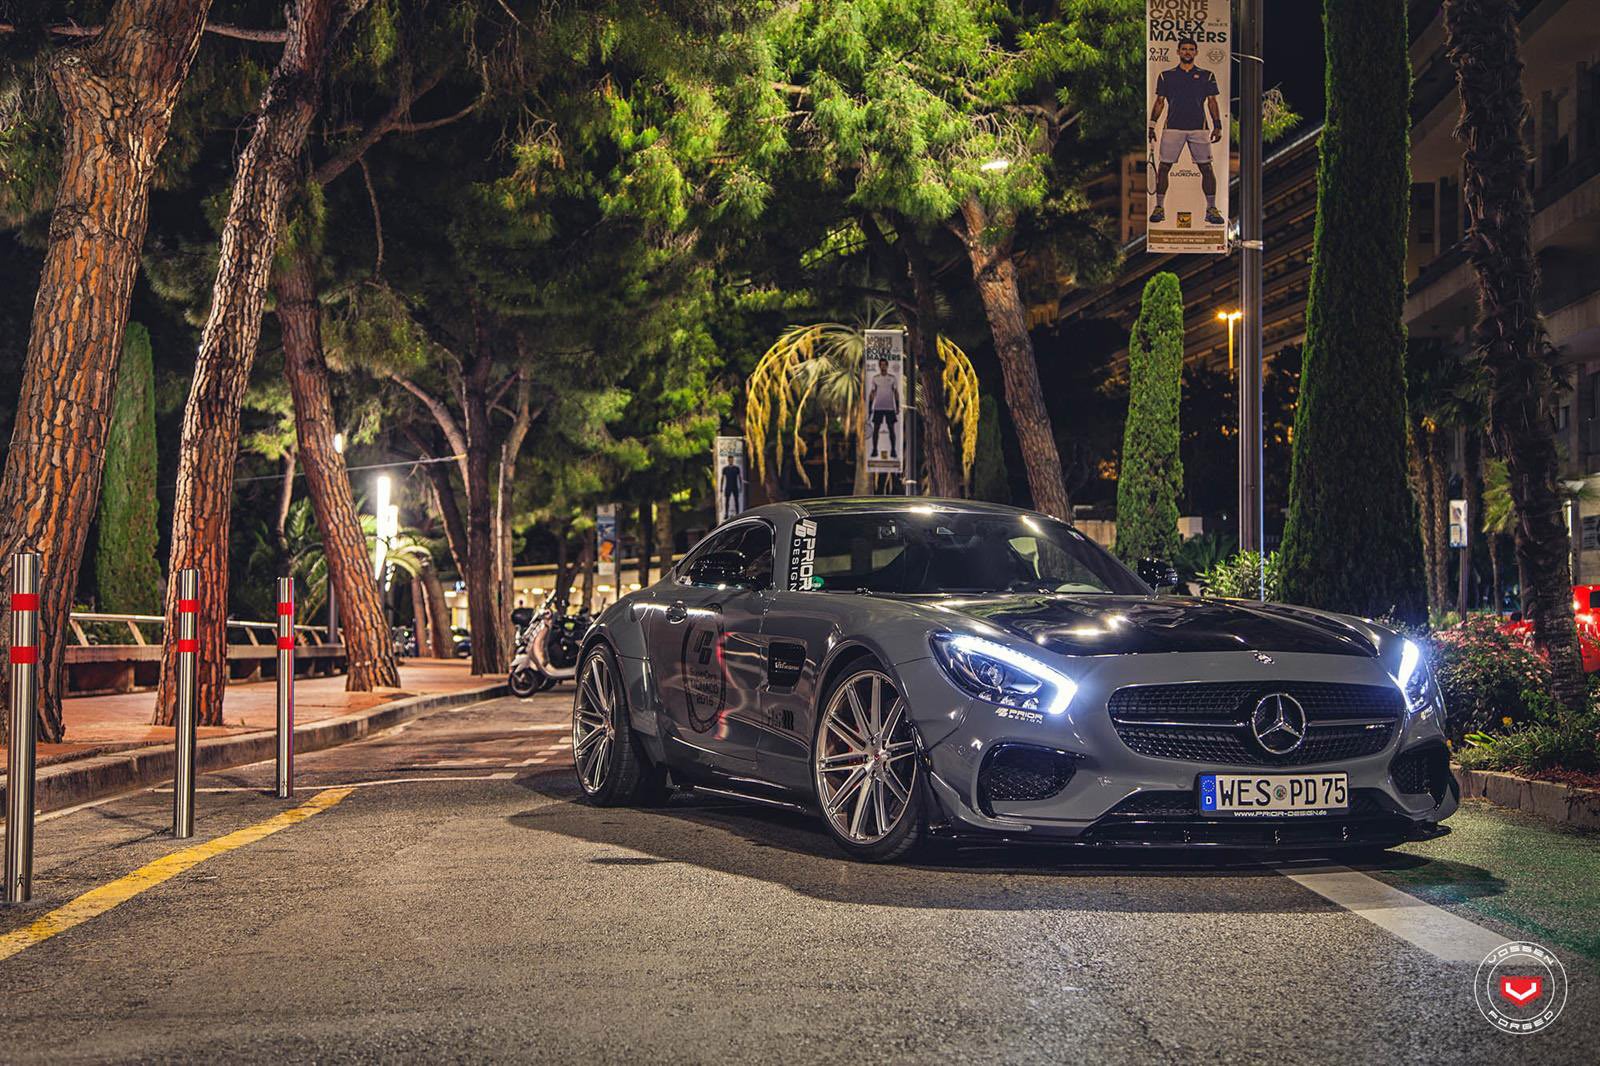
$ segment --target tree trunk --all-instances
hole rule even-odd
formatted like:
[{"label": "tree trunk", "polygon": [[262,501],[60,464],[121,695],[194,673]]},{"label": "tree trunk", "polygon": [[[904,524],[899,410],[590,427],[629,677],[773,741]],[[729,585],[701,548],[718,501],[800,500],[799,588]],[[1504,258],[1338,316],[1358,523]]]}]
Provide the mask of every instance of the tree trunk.
[{"label": "tree trunk", "polygon": [[670,500],[663,500],[656,505],[655,541],[658,554],[658,565],[659,577],[665,577],[673,568],[673,539],[672,506]]},{"label": "tree trunk", "polygon": [[1445,430],[1435,424],[1428,434],[1430,486],[1430,492],[1433,498],[1433,550],[1428,560],[1430,571],[1430,592],[1436,589],[1435,611],[1442,616],[1450,607],[1449,582],[1450,501],[1448,485],[1449,466],[1445,442]]},{"label": "tree trunk", "polygon": [[1466,513],[1464,543],[1459,554],[1459,574],[1457,594],[1457,608],[1461,618],[1465,619],[1473,603],[1471,583],[1473,546],[1482,509],[1482,450],[1479,432],[1475,426],[1462,429],[1463,481]]},{"label": "tree trunk", "polygon": [[399,681],[391,637],[343,457],[333,446],[334,422],[329,377],[320,331],[320,313],[313,250],[302,243],[282,258],[274,280],[277,313],[284,350],[284,372],[293,399],[299,453],[303,457],[309,492],[322,539],[331,587],[339,602],[347,659],[346,690],[369,691],[376,687],[398,687]]},{"label": "tree trunk", "polygon": [[[467,572],[467,550],[465,524],[462,518],[454,488],[450,480],[450,468],[446,463],[434,461],[420,464],[428,479],[433,510],[439,517],[444,528],[447,545],[458,574],[464,579]],[[406,426],[402,431],[424,459],[436,459],[433,449],[414,427]]]},{"label": "tree trunk", "polygon": [[[300,0],[290,9],[284,50],[263,95],[254,130],[237,164],[230,206],[221,241],[218,270],[183,421],[171,539],[170,572],[192,567],[199,571],[196,680],[197,721],[204,725],[222,725],[223,697],[228,672],[225,625],[228,606],[230,509],[239,436],[239,412],[257,347],[266,292],[276,251],[283,204],[299,176],[298,161],[320,98],[326,55],[334,30],[335,0]],[[154,723],[170,723],[176,699],[176,650],[170,641],[164,645]],[[169,627],[177,627],[177,581],[169,581],[166,612]]]},{"label": "tree trunk", "polygon": [[854,427],[855,455],[852,489],[852,496],[866,496],[871,494],[871,476],[868,469],[868,450],[866,438],[866,422],[865,395],[863,394]]},{"label": "tree trunk", "polygon": [[499,598],[497,618],[507,621],[515,604],[511,518],[513,488],[519,455],[531,423],[530,389],[527,377],[519,374],[517,379],[515,415],[502,446],[498,467],[495,506],[496,552],[496,581]]},{"label": "tree trunk", "polygon": [[1007,239],[995,242],[990,235],[990,217],[975,197],[962,205],[962,223],[955,228],[969,254],[976,286],[993,334],[996,353],[1002,369],[1006,402],[1019,440],[1035,509],[1070,522],[1071,509],[1049,413],[1044,403],[1025,312]]},{"label": "tree trunk", "polygon": [[1529,581],[1522,598],[1536,643],[1546,651],[1552,666],[1552,693],[1561,704],[1576,711],[1587,706],[1587,692],[1577,640],[1570,583],[1570,545],[1559,488],[1553,410],[1554,382],[1537,309],[1537,269],[1531,245],[1532,204],[1528,181],[1528,149],[1522,137],[1528,108],[1523,88],[1517,21],[1519,5],[1512,0],[1445,0],[1444,13],[1448,55],[1457,72],[1462,108],[1457,135],[1466,146],[1463,193],[1470,220],[1466,242],[1479,284],[1479,317],[1473,341],[1489,383],[1490,430],[1505,461],[1518,524],[1517,558]]},{"label": "tree trunk", "polygon": [[595,583],[595,535],[593,531],[585,535],[584,543],[577,562],[581,572],[581,597],[582,611],[586,614],[593,614]]},{"label": "tree trunk", "polygon": [[1428,443],[1428,432],[1425,419],[1411,416],[1407,427],[1408,447],[1408,479],[1417,502],[1427,588],[1428,610],[1437,610],[1436,591],[1433,579],[1434,540],[1436,531],[1435,514],[1435,500],[1432,490],[1431,452]]},{"label": "tree trunk", "polygon": [[[48,743],[62,740],[61,693],[68,617],[89,527],[99,498],[105,448],[130,301],[146,230],[149,189],[176,101],[196,50],[209,5],[208,0],[121,0],[113,5],[97,38],[84,47],[61,51],[50,63],[49,75],[62,109],[63,136],[60,175],[33,312],[12,437],[0,483],[0,586],[9,591],[11,553],[30,550],[42,554],[39,628],[41,698],[38,705],[39,736]],[[0,604],[0,641],[10,640],[9,599]]]},{"label": "tree trunk", "polygon": [[908,344],[917,368],[917,406],[922,428],[921,441],[929,472],[929,495],[955,499],[963,495],[962,471],[954,445],[943,382],[943,364],[937,352],[938,322],[933,282],[928,262],[920,249],[907,247],[906,257],[916,313],[907,317]]},{"label": "tree trunk", "polygon": [[463,576],[468,591],[473,675],[498,675],[506,671],[505,649],[502,645],[494,561],[496,540],[491,499],[489,462],[492,432],[488,393],[493,360],[480,337],[479,348],[468,365],[461,384],[465,418],[467,511],[466,520],[467,571]]},{"label": "tree trunk", "polygon": [[1489,534],[1488,542],[1491,565],[1491,577],[1494,613],[1498,614],[1502,611],[1504,603],[1504,586],[1501,567],[1501,563],[1504,534],[1498,533]]},{"label": "tree trunk", "polygon": [[274,522],[274,539],[280,555],[279,576],[292,576],[293,560],[287,534],[287,523],[293,500],[293,492],[296,473],[296,455],[293,446],[284,448],[282,456],[283,471],[281,480],[279,503]]},{"label": "tree trunk", "polygon": [[431,653],[433,657],[443,659],[454,658],[454,637],[450,620],[450,615],[443,588],[437,571],[430,558],[422,563],[422,582],[427,599],[430,622]]},{"label": "tree trunk", "polygon": [[[639,546],[637,564],[638,581],[642,589],[651,585],[651,565],[654,546],[654,517],[652,513],[652,504],[647,501],[641,503],[638,510]],[[619,587],[619,598],[622,593]]]}]

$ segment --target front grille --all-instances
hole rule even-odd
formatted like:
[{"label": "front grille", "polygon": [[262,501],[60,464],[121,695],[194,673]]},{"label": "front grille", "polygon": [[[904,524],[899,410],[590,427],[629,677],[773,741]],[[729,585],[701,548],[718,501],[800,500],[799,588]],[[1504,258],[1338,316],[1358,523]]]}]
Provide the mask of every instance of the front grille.
[{"label": "front grille", "polygon": [[[1113,693],[1107,704],[1117,734],[1132,751],[1148,756],[1209,764],[1291,766],[1338,761],[1376,754],[1389,744],[1404,708],[1403,696],[1394,687],[1322,682],[1204,682],[1123,687]],[[1305,741],[1294,751],[1281,756],[1268,753],[1256,740],[1250,728],[1250,716],[1260,698],[1276,693],[1293,696],[1306,711],[1308,729]]]},{"label": "front grille", "polygon": [[993,802],[1030,802],[1048,799],[1058,795],[1067,785],[1075,774],[1077,758],[1070,753],[1042,747],[1020,744],[1004,744],[996,747],[987,754],[980,768],[978,787],[980,807],[993,817]]},{"label": "front grille", "polygon": [[1390,768],[1391,778],[1398,792],[1415,795],[1429,794],[1436,803],[1442,801],[1449,779],[1448,752],[1443,744],[1431,743],[1406,752],[1396,757]]}]

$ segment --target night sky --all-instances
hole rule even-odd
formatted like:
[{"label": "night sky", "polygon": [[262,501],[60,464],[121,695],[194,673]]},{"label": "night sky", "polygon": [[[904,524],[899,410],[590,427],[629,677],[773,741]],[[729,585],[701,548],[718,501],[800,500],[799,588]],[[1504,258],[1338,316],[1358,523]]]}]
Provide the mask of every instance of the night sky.
[{"label": "night sky", "polygon": [[1299,132],[1320,122],[1323,112],[1324,69],[1321,18],[1323,4],[1318,0],[1274,0],[1264,4],[1265,88],[1281,88],[1291,107],[1305,119],[1295,132]]}]

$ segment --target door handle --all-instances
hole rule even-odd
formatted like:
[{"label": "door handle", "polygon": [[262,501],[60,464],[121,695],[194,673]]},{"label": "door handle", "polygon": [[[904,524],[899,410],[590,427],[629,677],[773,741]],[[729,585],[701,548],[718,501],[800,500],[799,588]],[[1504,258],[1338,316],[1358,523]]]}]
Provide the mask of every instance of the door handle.
[{"label": "door handle", "polygon": [[687,618],[688,612],[686,605],[683,601],[676,601],[667,608],[665,614],[667,621],[674,624],[681,623]]}]

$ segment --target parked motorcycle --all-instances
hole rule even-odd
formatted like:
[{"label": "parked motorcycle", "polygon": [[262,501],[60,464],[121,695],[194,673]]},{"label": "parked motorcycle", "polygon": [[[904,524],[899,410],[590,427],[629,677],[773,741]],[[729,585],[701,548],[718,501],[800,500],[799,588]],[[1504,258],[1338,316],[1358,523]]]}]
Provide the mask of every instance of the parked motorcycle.
[{"label": "parked motorcycle", "polygon": [[510,692],[523,699],[575,676],[582,639],[592,623],[592,617],[585,613],[567,614],[565,601],[556,601],[552,594],[537,612],[526,606],[512,611],[512,621],[518,628],[517,651],[511,664],[508,680]]}]

